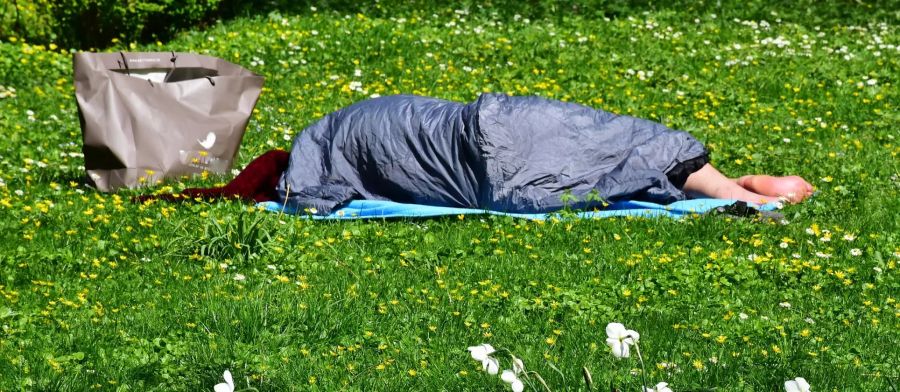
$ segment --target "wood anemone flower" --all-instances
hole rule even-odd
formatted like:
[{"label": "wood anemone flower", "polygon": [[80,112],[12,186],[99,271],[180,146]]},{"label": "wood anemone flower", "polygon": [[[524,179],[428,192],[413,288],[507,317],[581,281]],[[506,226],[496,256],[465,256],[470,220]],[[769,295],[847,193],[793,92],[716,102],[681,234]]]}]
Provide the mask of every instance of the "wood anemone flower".
[{"label": "wood anemone flower", "polygon": [[234,384],[232,376],[229,370],[224,370],[223,376],[225,383],[221,383],[214,385],[214,392],[234,392]]},{"label": "wood anemone flower", "polygon": [[635,331],[626,329],[623,324],[614,322],[608,324],[606,327],[606,332],[608,337],[606,340],[607,345],[611,348],[613,355],[619,358],[626,358],[630,356],[630,346],[636,343],[639,339],[639,334]]}]

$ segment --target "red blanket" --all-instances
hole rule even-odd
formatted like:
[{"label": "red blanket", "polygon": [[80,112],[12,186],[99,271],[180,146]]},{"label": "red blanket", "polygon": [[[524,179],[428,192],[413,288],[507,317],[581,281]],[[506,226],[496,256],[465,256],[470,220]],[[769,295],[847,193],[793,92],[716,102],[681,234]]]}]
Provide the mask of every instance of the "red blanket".
[{"label": "red blanket", "polygon": [[143,195],[135,197],[132,201],[141,202],[156,199],[170,201],[190,201],[198,198],[203,199],[234,198],[254,202],[273,201],[277,200],[276,191],[276,185],[282,173],[286,170],[289,159],[289,153],[281,150],[271,150],[256,158],[234,179],[223,187],[205,188],[188,188],[177,194]]}]

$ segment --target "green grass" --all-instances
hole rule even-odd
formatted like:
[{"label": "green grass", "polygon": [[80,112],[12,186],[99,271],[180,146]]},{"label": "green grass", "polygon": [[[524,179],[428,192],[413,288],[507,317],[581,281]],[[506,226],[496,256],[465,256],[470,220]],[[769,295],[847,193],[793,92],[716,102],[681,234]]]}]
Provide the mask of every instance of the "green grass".
[{"label": "green grass", "polygon": [[[134,205],[127,200],[134,192],[103,195],[81,185],[80,135],[68,52],[8,40],[0,44],[0,301],[0,390],[210,390],[230,368],[239,386],[267,390],[506,390],[506,386],[469,357],[465,347],[483,343],[510,350],[556,390],[584,390],[582,366],[593,374],[595,390],[640,390],[637,361],[614,359],[605,344],[605,324],[616,320],[639,332],[650,385],[667,380],[675,391],[776,391],[795,376],[807,378],[815,391],[884,391],[900,387],[900,273],[897,116],[900,32],[894,19],[847,25],[840,19],[765,16],[755,2],[752,21],[736,20],[742,8],[688,12],[646,9],[604,20],[595,12],[526,20],[508,9],[439,6],[424,12],[344,14],[321,9],[290,16],[271,15],[238,19],[158,44],[116,45],[109,50],[173,50],[206,53],[237,62],[267,77],[267,85],[243,140],[240,165],[269,148],[289,148],[292,137],[323,114],[375,94],[414,93],[468,102],[484,91],[537,94],[652,119],[689,131],[708,145],[716,166],[731,176],[749,173],[798,174],[812,181],[820,192],[810,201],[783,209],[787,225],[705,215],[686,219],[620,219],[535,222],[498,217],[352,222],[316,222],[259,211],[238,203]],[[169,182],[171,188],[213,184],[224,179]],[[866,20],[866,7],[847,7],[848,20]],[[363,92],[349,90],[352,81],[362,82]]]}]

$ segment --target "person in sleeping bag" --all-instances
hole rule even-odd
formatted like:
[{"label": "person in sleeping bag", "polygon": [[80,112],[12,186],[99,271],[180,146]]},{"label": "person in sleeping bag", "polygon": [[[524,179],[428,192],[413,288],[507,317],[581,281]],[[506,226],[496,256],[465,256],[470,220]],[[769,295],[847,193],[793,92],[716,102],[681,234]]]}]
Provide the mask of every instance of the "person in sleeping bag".
[{"label": "person in sleeping bag", "polygon": [[461,103],[421,96],[399,95],[368,99],[326,115],[297,135],[289,152],[271,151],[253,161],[236,179],[224,187],[211,190],[187,189],[181,196],[231,196],[255,201],[272,200],[299,210],[327,215],[353,199],[383,200],[437,206],[471,208],[520,213],[545,213],[565,208],[588,209],[623,200],[638,200],[664,204],[695,197],[731,199],[754,203],[782,200],[797,203],[812,195],[813,187],[799,176],[776,177],[756,174],[731,180],[710,165],[706,148],[687,132],[673,130],[651,121],[607,112],[585,106],[537,97],[485,93],[472,103]]}]

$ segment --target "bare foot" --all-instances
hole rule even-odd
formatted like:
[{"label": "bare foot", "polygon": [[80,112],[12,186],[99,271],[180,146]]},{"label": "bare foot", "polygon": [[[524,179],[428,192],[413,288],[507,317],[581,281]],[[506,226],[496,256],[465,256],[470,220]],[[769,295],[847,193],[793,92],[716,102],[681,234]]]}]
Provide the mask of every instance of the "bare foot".
[{"label": "bare foot", "polygon": [[814,191],[814,187],[802,178],[798,176],[791,176],[777,177],[766,175],[749,175],[741,177],[736,180],[737,184],[746,189],[753,192],[768,196],[782,198],[792,203],[798,203],[811,196]]},{"label": "bare foot", "polygon": [[723,199],[734,199],[756,204],[764,204],[770,201],[775,201],[773,196],[769,196],[754,192],[738,184],[736,181],[725,176],[716,169],[711,164],[706,164],[700,169],[689,175],[682,190],[692,198],[709,197]]}]

